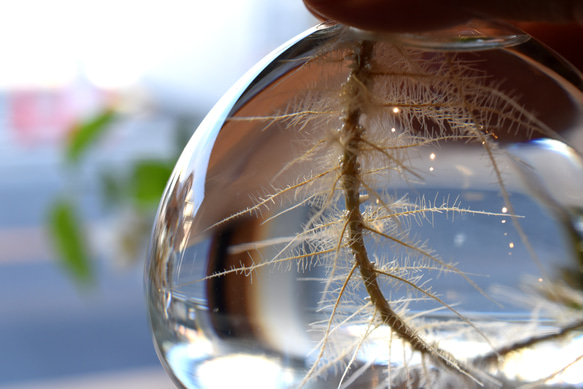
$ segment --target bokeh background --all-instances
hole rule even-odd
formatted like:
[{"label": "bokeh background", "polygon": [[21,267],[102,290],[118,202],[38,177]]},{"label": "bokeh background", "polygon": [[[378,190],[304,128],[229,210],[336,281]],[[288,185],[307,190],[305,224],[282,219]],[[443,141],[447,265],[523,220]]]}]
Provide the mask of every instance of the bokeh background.
[{"label": "bokeh background", "polygon": [[162,187],[182,147],[211,106],[253,64],[281,44],[317,22],[296,0],[0,0],[0,389],[97,388],[173,388],[156,358],[150,336],[143,298],[143,267],[152,219]]}]

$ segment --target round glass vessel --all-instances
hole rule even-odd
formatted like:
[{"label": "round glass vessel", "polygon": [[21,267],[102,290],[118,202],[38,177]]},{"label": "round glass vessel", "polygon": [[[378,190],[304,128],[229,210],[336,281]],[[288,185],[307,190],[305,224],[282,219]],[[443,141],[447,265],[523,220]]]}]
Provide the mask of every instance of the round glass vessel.
[{"label": "round glass vessel", "polygon": [[161,203],[153,231],[146,273],[146,293],[155,346],[167,371],[180,388],[368,388],[577,387],[583,387],[583,180],[582,79],[577,71],[528,36],[509,27],[475,22],[455,29],[422,35],[374,35],[337,25],[323,25],[307,32],[273,53],[236,84],[202,122],[178,162]]}]

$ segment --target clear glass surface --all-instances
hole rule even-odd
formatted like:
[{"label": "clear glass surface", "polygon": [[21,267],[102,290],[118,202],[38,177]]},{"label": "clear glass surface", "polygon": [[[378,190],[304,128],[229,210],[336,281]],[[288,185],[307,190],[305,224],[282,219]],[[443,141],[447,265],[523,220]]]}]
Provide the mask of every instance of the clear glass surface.
[{"label": "clear glass surface", "polygon": [[160,206],[153,231],[146,273],[146,293],[155,345],[163,364],[180,388],[308,388],[533,387],[583,387],[583,178],[582,81],[579,73],[528,36],[507,27],[476,24],[437,34],[378,36],[336,25],[323,25],[286,44],[251,71],[213,109],[194,134],[177,165]]}]

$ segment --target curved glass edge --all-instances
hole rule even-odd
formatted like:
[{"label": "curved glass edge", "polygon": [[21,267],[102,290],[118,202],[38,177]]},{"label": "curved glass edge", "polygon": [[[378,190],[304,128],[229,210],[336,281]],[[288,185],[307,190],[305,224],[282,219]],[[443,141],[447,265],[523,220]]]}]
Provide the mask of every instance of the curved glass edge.
[{"label": "curved glass edge", "polygon": [[[246,88],[242,89],[239,98],[232,107],[231,113],[237,111],[240,107],[244,105],[258,93],[262,91],[273,79],[285,74],[291,70],[299,66],[306,61],[324,45],[329,42],[335,41],[347,28],[339,24],[329,23],[323,23],[298,35],[284,44],[264,58],[249,71],[240,81],[247,79]],[[265,77],[268,73],[271,77]],[[232,88],[236,89],[237,85]]]},{"label": "curved glass edge", "polygon": [[[144,290],[147,299],[151,288],[150,271],[158,243],[155,239],[165,227],[163,219],[162,211],[172,199],[175,188],[184,184],[188,179],[186,172],[192,171],[192,166],[196,165],[197,176],[192,184],[194,190],[198,187],[198,193],[204,193],[204,183],[206,179],[206,170],[214,142],[224,122],[230,114],[238,109],[263,89],[274,76],[284,73],[302,64],[297,61],[291,61],[298,53],[302,53],[306,59],[311,52],[315,51],[329,40],[335,39],[334,31],[345,31],[344,27],[339,25],[324,23],[307,30],[291,39],[267,55],[248,71],[228,90],[208,113],[192,136],[177,162],[164,191],[155,216],[155,222],[151,232],[144,272]],[[193,208],[195,214],[202,201],[202,196],[198,196]],[[274,73],[267,77],[263,76],[270,73]],[[261,81],[266,77],[270,80]]]},{"label": "curved glass edge", "polygon": [[352,34],[368,40],[384,40],[410,47],[435,51],[475,51],[509,47],[519,45],[531,39],[529,35],[511,24],[499,21],[487,21],[474,19],[464,24],[445,29],[416,33],[377,33],[351,28]]},{"label": "curved glass edge", "polygon": [[[583,92],[583,81],[580,72],[551,50],[552,55],[542,58],[534,58],[533,53],[550,50],[536,50],[542,45],[514,26],[500,22],[473,21],[465,25],[444,30],[415,34],[381,34],[356,29],[333,23],[324,23],[307,30],[291,39],[273,51],[261,60],[233,85],[209,112],[191,138],[179,159],[163,194],[156,217],[159,222],[160,211],[169,200],[172,189],[188,178],[182,172],[190,171],[193,164],[197,165],[198,175],[192,187],[204,186],[205,176],[204,169],[208,164],[213,144],[222,125],[228,116],[234,113],[260,92],[273,80],[308,61],[310,57],[328,43],[352,39],[384,40],[411,47],[443,51],[457,51],[484,50],[509,47],[524,56],[543,63]],[[146,264],[146,284],[148,275],[147,270],[150,264],[153,239],[160,226],[158,221],[153,228],[148,251],[148,260]],[[194,209],[202,203],[202,199],[197,199]],[[190,159],[198,150],[197,157]]]},{"label": "curved glass edge", "polygon": [[[542,58],[534,58],[532,53],[549,51],[536,49],[542,45],[514,26],[500,22],[473,21],[467,24],[444,30],[415,34],[386,34],[374,33],[331,23],[324,23],[307,30],[288,41],[262,59],[234,84],[209,112],[191,138],[179,159],[164,192],[156,217],[159,221],[160,211],[168,201],[172,188],[186,180],[183,172],[190,171],[193,164],[197,165],[198,175],[192,186],[196,187],[203,185],[206,178],[204,172],[209,160],[212,146],[221,127],[228,116],[234,113],[260,92],[273,80],[308,61],[310,57],[326,44],[351,39],[384,40],[411,47],[433,50],[458,51],[481,50],[511,47],[513,51],[541,62],[568,81],[579,90],[583,91],[583,84],[581,73],[551,50],[552,55]],[[148,258],[151,254],[154,234],[160,226],[156,224],[153,229],[148,252]],[[197,199],[194,212],[203,199]],[[197,150],[199,152],[196,158],[191,158]]]},{"label": "curved glass edge", "polygon": [[[530,39],[522,45],[512,48],[512,51],[533,63],[537,63],[544,66],[548,69],[567,81],[582,93],[583,91],[583,73],[563,57],[551,48],[541,43],[535,39]],[[581,103],[583,106],[583,101]]]},{"label": "curved glass edge", "polygon": [[[212,147],[204,147],[214,142],[219,131],[227,117],[238,109],[266,87],[270,80],[302,64],[298,60],[290,61],[299,52],[305,55],[314,52],[329,40],[339,37],[330,32],[346,32],[347,28],[337,25],[322,25],[311,29],[297,36],[268,55],[243,76],[221,99],[209,113],[201,124],[184,151],[167,186],[158,211],[158,216],[163,205],[168,201],[174,186],[187,178],[181,173],[188,170],[188,160],[192,157],[193,151],[205,149],[205,153],[200,156],[207,163],[201,166],[206,167]],[[462,42],[459,47],[443,45],[434,41],[435,46],[415,46],[439,50],[474,50],[495,48],[502,47],[498,45],[489,46],[482,44],[477,48]],[[152,257],[149,251],[146,267],[146,288],[148,288],[148,271]],[[407,43],[406,39],[401,35],[399,40],[392,40],[398,44],[402,44],[410,47],[416,45]],[[202,169],[197,172],[204,185],[206,169]],[[513,46],[521,43],[509,39],[503,47]],[[154,228],[150,246],[151,250],[156,230],[161,227],[158,223]],[[371,35],[371,39],[377,40],[381,37]],[[522,42],[529,41],[529,37],[525,35],[521,38],[527,37]],[[170,375],[174,376],[170,369],[166,368]],[[195,164],[203,163],[199,158]],[[173,378],[178,387],[178,379]],[[162,364],[166,367],[164,360]],[[309,38],[307,42],[303,40]],[[362,39],[363,35],[359,35]]]},{"label": "curved glass edge", "polygon": [[[181,174],[184,170],[195,148],[202,143],[206,143],[200,138],[205,137],[207,141],[212,141],[216,134],[231,111],[235,109],[234,107],[244,104],[241,98],[249,88],[252,88],[259,75],[260,75],[272,66],[271,64],[284,52],[308,36],[328,27],[330,25],[319,25],[304,32],[296,36],[270,53],[248,71],[225,93],[204,118],[192,136],[177,162],[174,170],[166,186],[156,216],[156,220],[160,215],[160,210],[167,201],[171,190],[178,182],[185,179]],[[150,241],[150,251],[152,247],[152,238]]]}]

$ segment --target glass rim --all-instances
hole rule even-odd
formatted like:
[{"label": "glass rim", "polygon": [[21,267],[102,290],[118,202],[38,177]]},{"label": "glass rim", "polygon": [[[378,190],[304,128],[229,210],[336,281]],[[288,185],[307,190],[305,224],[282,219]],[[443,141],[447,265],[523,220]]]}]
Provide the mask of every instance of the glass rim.
[{"label": "glass rim", "polygon": [[347,27],[347,33],[354,38],[378,41],[387,41],[402,45],[421,49],[443,51],[466,51],[487,50],[515,46],[523,43],[531,39],[529,35],[515,26],[502,21],[493,21],[477,19],[473,19],[465,23],[444,29],[412,33],[373,32],[352,27]]}]

